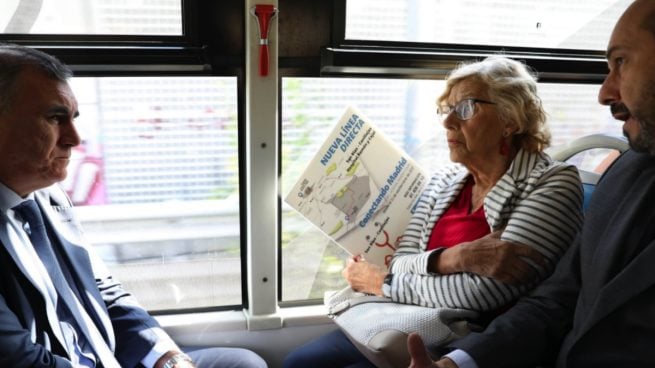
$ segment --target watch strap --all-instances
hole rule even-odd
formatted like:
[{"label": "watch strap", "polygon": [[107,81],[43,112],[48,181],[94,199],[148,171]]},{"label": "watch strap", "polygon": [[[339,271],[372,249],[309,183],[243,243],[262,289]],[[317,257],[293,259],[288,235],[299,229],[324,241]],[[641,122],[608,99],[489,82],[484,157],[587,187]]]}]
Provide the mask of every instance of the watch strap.
[{"label": "watch strap", "polygon": [[173,355],[164,363],[163,368],[174,368],[176,364],[183,362],[186,362],[193,363],[192,359],[187,355],[183,353],[177,353]]}]

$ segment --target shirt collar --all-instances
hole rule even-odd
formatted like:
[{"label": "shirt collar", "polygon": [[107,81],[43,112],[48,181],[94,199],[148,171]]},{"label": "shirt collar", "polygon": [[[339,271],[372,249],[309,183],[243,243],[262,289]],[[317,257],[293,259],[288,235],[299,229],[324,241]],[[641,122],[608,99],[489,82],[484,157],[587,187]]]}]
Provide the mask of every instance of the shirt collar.
[{"label": "shirt collar", "polygon": [[0,210],[2,213],[6,213],[8,209],[11,209],[25,200],[30,199],[34,199],[34,193],[30,193],[29,195],[24,198],[21,197],[12,190],[2,183],[0,181]]}]

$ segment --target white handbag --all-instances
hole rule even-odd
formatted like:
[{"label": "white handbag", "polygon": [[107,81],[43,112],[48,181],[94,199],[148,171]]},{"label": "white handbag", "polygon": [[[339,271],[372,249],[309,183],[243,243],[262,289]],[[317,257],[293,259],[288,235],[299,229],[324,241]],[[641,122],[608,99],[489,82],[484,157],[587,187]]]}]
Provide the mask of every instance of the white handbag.
[{"label": "white handbag", "polygon": [[324,301],[330,316],[350,340],[372,363],[381,368],[406,368],[410,362],[409,353],[407,349],[407,338],[410,332],[417,332],[422,338],[428,348],[440,346],[457,338],[462,337],[470,332],[468,321],[477,317],[478,313],[470,310],[446,308],[433,308],[397,303],[388,298],[375,296],[353,291],[349,286],[341,291],[325,296]]}]

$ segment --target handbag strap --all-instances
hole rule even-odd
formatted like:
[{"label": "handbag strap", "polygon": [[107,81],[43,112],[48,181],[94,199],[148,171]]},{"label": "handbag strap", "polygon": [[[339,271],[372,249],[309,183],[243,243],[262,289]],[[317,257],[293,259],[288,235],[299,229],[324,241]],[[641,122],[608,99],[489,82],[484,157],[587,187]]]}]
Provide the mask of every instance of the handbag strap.
[{"label": "handbag strap", "polygon": [[391,303],[392,301],[390,298],[372,295],[362,295],[360,296],[356,296],[333,305],[327,305],[328,311],[328,316],[333,318],[342,313],[348,309],[357,305],[365,303]]}]

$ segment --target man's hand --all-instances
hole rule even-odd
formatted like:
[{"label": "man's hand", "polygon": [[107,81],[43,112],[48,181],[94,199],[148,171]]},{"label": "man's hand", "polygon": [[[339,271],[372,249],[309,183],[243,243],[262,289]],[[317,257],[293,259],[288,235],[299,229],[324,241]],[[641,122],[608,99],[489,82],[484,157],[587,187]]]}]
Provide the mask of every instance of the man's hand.
[{"label": "man's hand", "polygon": [[447,358],[443,358],[438,361],[434,361],[430,358],[422,340],[419,334],[413,333],[408,336],[408,350],[411,356],[411,360],[409,368],[458,368],[458,366],[451,360]]},{"label": "man's hand", "polygon": [[517,285],[526,283],[535,279],[538,274],[537,270],[525,260],[529,259],[538,265],[544,265],[546,259],[538,251],[524,244],[508,242],[500,239],[501,231],[496,231],[472,242],[465,242],[443,251],[433,262],[432,269],[442,274],[447,274],[461,272],[470,272],[485,277],[493,278],[503,282]]},{"label": "man's hand", "polygon": [[387,272],[377,265],[369,263],[364,260],[359,255],[349,258],[347,261],[346,266],[342,272],[343,277],[345,278],[352,289],[356,291],[382,296],[382,286]]}]

